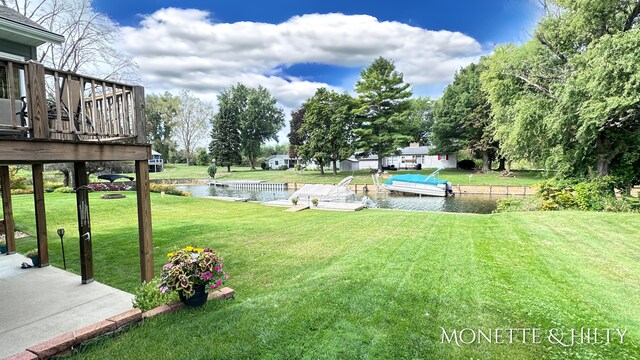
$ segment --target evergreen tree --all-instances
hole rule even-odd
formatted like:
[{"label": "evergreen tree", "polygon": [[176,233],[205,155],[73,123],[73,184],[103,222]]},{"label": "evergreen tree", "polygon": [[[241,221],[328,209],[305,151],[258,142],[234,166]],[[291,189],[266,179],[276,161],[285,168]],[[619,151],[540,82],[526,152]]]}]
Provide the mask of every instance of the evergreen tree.
[{"label": "evergreen tree", "polygon": [[378,155],[378,169],[382,171],[382,158],[397,152],[397,148],[404,146],[411,140],[407,111],[411,108],[409,98],[412,94],[409,83],[404,83],[403,74],[396,71],[394,63],[381,57],[373,62],[369,67],[360,72],[361,78],[356,82],[355,91],[359,94],[358,103],[355,113],[361,121],[360,125],[353,132],[358,138],[356,146],[362,156],[373,154]]}]

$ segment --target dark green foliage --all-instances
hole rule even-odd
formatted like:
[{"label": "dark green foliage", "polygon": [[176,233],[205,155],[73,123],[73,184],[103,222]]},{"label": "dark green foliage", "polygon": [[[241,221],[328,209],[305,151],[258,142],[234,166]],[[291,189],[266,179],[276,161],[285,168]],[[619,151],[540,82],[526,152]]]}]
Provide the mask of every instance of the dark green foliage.
[{"label": "dark green foliage", "polygon": [[288,153],[290,158],[293,159],[298,158],[297,147],[303,144],[306,137],[306,134],[300,134],[299,131],[303,123],[305,114],[305,107],[303,106],[298,109],[292,111],[291,114],[290,127],[290,131],[288,135],[289,141],[289,148]]},{"label": "dark green foliage", "polygon": [[439,153],[454,153],[461,150],[466,150],[483,160],[483,172],[489,171],[489,162],[497,149],[497,143],[493,138],[492,118],[490,112],[490,104],[485,93],[481,89],[480,75],[484,67],[481,65],[471,64],[458,72],[455,76],[453,83],[447,86],[442,97],[435,104],[433,114],[433,126],[431,134],[431,141],[435,147],[435,151]]},{"label": "dark green foliage", "polygon": [[409,99],[412,94],[409,83],[404,83],[403,74],[397,71],[392,61],[379,57],[369,67],[361,71],[360,78],[355,85],[355,89],[358,94],[358,105],[354,112],[358,116],[360,123],[354,130],[357,140],[355,146],[362,156],[373,154],[379,155],[378,169],[382,171],[382,158],[389,155],[396,153],[398,147],[406,146],[412,139],[410,125],[408,121],[408,112],[411,106]]},{"label": "dark green foliage", "polygon": [[475,167],[476,166],[475,161],[467,159],[466,160],[462,160],[457,162],[457,168],[463,170],[473,170]]},{"label": "dark green foliage", "polygon": [[205,166],[209,166],[207,165],[211,164],[212,159],[208,152],[206,148],[200,147],[196,149],[196,152],[194,161],[194,165]]},{"label": "dark green foliage", "polygon": [[244,110],[246,106],[248,89],[243,84],[238,84],[224,91],[218,95],[218,110],[212,120],[212,125],[211,142],[209,146],[209,150],[217,165],[227,167],[230,172],[230,166],[241,163],[242,136],[240,130],[240,124],[244,115]]},{"label": "dark green foliage", "polygon": [[255,170],[257,159],[260,155],[260,148],[263,143],[270,139],[277,141],[277,134],[284,124],[284,115],[282,109],[276,106],[277,101],[269,92],[266,88],[260,86],[257,88],[249,88],[247,94],[246,108],[243,109],[243,116],[240,117],[240,130],[242,141],[242,150],[245,156],[248,158],[250,167]]},{"label": "dark green foliage", "polygon": [[298,156],[307,161],[315,160],[323,173],[323,165],[331,163],[333,166],[333,173],[337,175],[337,162],[346,159],[354,153],[353,142],[353,129],[355,125],[355,118],[353,114],[354,100],[346,93],[340,94],[322,87],[316,91],[315,95],[304,104],[304,119],[298,131],[298,138],[302,140],[302,144],[298,145],[296,151]]},{"label": "dark green foliage", "polygon": [[207,171],[208,175],[212,178],[216,178],[215,177],[217,171],[217,167],[215,163],[213,163],[207,168]]},{"label": "dark green foliage", "polygon": [[264,162],[261,162],[260,166],[262,170],[266,170],[268,166],[268,164],[267,163],[263,161]]},{"label": "dark green foliage", "polygon": [[180,110],[180,100],[178,96],[175,96],[168,92],[161,95],[153,94],[146,95],[144,111],[147,121],[147,140],[152,144],[152,148],[161,154],[163,159],[168,159],[170,151],[176,147],[175,143],[172,139],[172,137],[176,123],[175,118]]}]

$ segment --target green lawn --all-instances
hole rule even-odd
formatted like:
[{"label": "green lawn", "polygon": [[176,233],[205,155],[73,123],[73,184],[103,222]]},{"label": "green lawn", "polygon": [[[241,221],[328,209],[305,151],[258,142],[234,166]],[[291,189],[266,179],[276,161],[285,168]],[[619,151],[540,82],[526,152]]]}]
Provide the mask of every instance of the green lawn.
[{"label": "green lawn", "polygon": [[[364,184],[372,184],[372,179],[368,170],[361,170],[354,173],[350,172],[339,173],[334,176],[329,170],[325,175],[321,175],[319,171],[304,171],[252,170],[247,167],[232,167],[232,172],[227,172],[225,168],[219,166],[216,180],[262,180],[270,182],[327,183],[337,183],[347,176],[354,175],[353,183]],[[485,185],[532,186],[546,179],[542,171],[530,171],[524,170],[514,171],[516,177],[501,177],[499,172],[493,172],[485,174],[453,169],[448,169],[440,172],[439,177],[450,181],[454,184]],[[150,173],[150,179],[208,179],[207,166],[187,166],[183,164],[166,164],[164,172]],[[57,171],[48,171],[44,173],[45,181],[62,183],[62,174]],[[425,169],[418,171],[400,171],[390,172],[390,175],[406,173],[420,173],[426,175],[431,173],[436,169]],[[31,180],[31,173],[29,169],[19,170],[18,175],[24,176]],[[99,181],[95,176],[91,176],[90,181]],[[134,173],[125,175],[136,177]]]},{"label": "green lawn", "polygon": [[[344,358],[445,358],[484,359],[595,358],[628,359],[640,357],[640,217],[636,214],[588,213],[584,212],[512,213],[485,215],[368,210],[352,213],[309,211],[294,213],[250,203],[237,204],[199,198],[182,198],[152,194],[155,263],[158,270],[173,246],[210,246],[222,253],[231,278],[227,285],[237,290],[237,299],[155,318],[116,337],[97,342],[75,356],[81,359],[149,359]],[[128,193],[125,200],[100,200],[94,192],[91,201],[96,279],[127,291],[135,289],[139,274],[135,193]],[[579,328],[583,326],[628,329],[624,344],[560,346],[547,344],[490,344],[458,346],[441,342],[442,328]],[[52,262],[59,267],[62,263],[56,228],[64,225],[68,235],[66,239],[67,262],[76,273],[79,266],[73,194],[48,194],[46,201]],[[18,230],[34,233],[32,196],[13,196]],[[33,245],[34,239],[18,240],[20,252]]]}]

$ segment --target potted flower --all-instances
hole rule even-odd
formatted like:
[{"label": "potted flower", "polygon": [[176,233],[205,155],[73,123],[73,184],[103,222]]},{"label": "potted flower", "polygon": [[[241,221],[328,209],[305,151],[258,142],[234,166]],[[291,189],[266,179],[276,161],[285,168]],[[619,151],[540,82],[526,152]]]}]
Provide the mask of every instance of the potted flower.
[{"label": "potted flower", "polygon": [[298,199],[297,197],[293,197],[292,196],[291,201],[294,206],[298,204]]},{"label": "potted flower", "polygon": [[29,250],[25,255],[26,257],[30,258],[33,264],[33,266],[37,266],[36,267],[40,265],[40,263],[38,255],[38,250],[37,248]]},{"label": "potted flower", "polygon": [[224,266],[223,259],[216,254],[212,249],[187,246],[186,248],[177,250],[168,254],[169,262],[163,266],[161,277],[161,282],[158,287],[162,292],[171,291],[176,291],[183,302],[190,306],[201,306],[207,301],[207,293],[211,292],[220,287],[229,276],[222,270]]},{"label": "potted flower", "polygon": [[7,251],[6,241],[3,237],[1,240],[0,238],[0,253],[6,253]]},{"label": "potted flower", "polygon": [[319,202],[318,198],[312,198],[311,201],[313,205],[313,206],[317,207]]}]

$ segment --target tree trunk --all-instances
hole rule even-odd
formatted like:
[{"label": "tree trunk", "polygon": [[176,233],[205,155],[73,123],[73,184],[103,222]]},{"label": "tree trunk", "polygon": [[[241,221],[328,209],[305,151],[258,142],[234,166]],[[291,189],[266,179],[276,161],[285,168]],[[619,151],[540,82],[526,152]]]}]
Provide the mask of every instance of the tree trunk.
[{"label": "tree trunk", "polygon": [[508,172],[511,172],[511,161],[507,161],[506,164],[505,170]]},{"label": "tree trunk", "polygon": [[607,176],[609,175],[610,167],[610,159],[603,157],[598,158],[597,167],[598,176],[601,177]]},{"label": "tree trunk", "polygon": [[231,172],[230,167],[232,165],[227,165],[227,168],[228,172]]},{"label": "tree trunk", "polygon": [[502,171],[506,170],[506,165],[505,167],[506,161],[507,160],[503,157],[500,157],[499,160],[499,166],[497,170],[498,171]]},{"label": "tree trunk", "polygon": [[322,163],[319,163],[319,166],[321,175],[322,175],[326,174],[324,172],[324,167]]},{"label": "tree trunk", "polygon": [[483,151],[482,154],[482,163],[483,161],[482,168],[482,172],[485,173],[490,171],[490,163],[489,154],[487,151]]},{"label": "tree trunk", "polygon": [[337,175],[337,161],[335,159],[331,162],[333,162],[333,175]]},{"label": "tree trunk", "polygon": [[378,157],[378,171],[382,171],[383,166],[382,165],[382,158],[379,154]]}]

